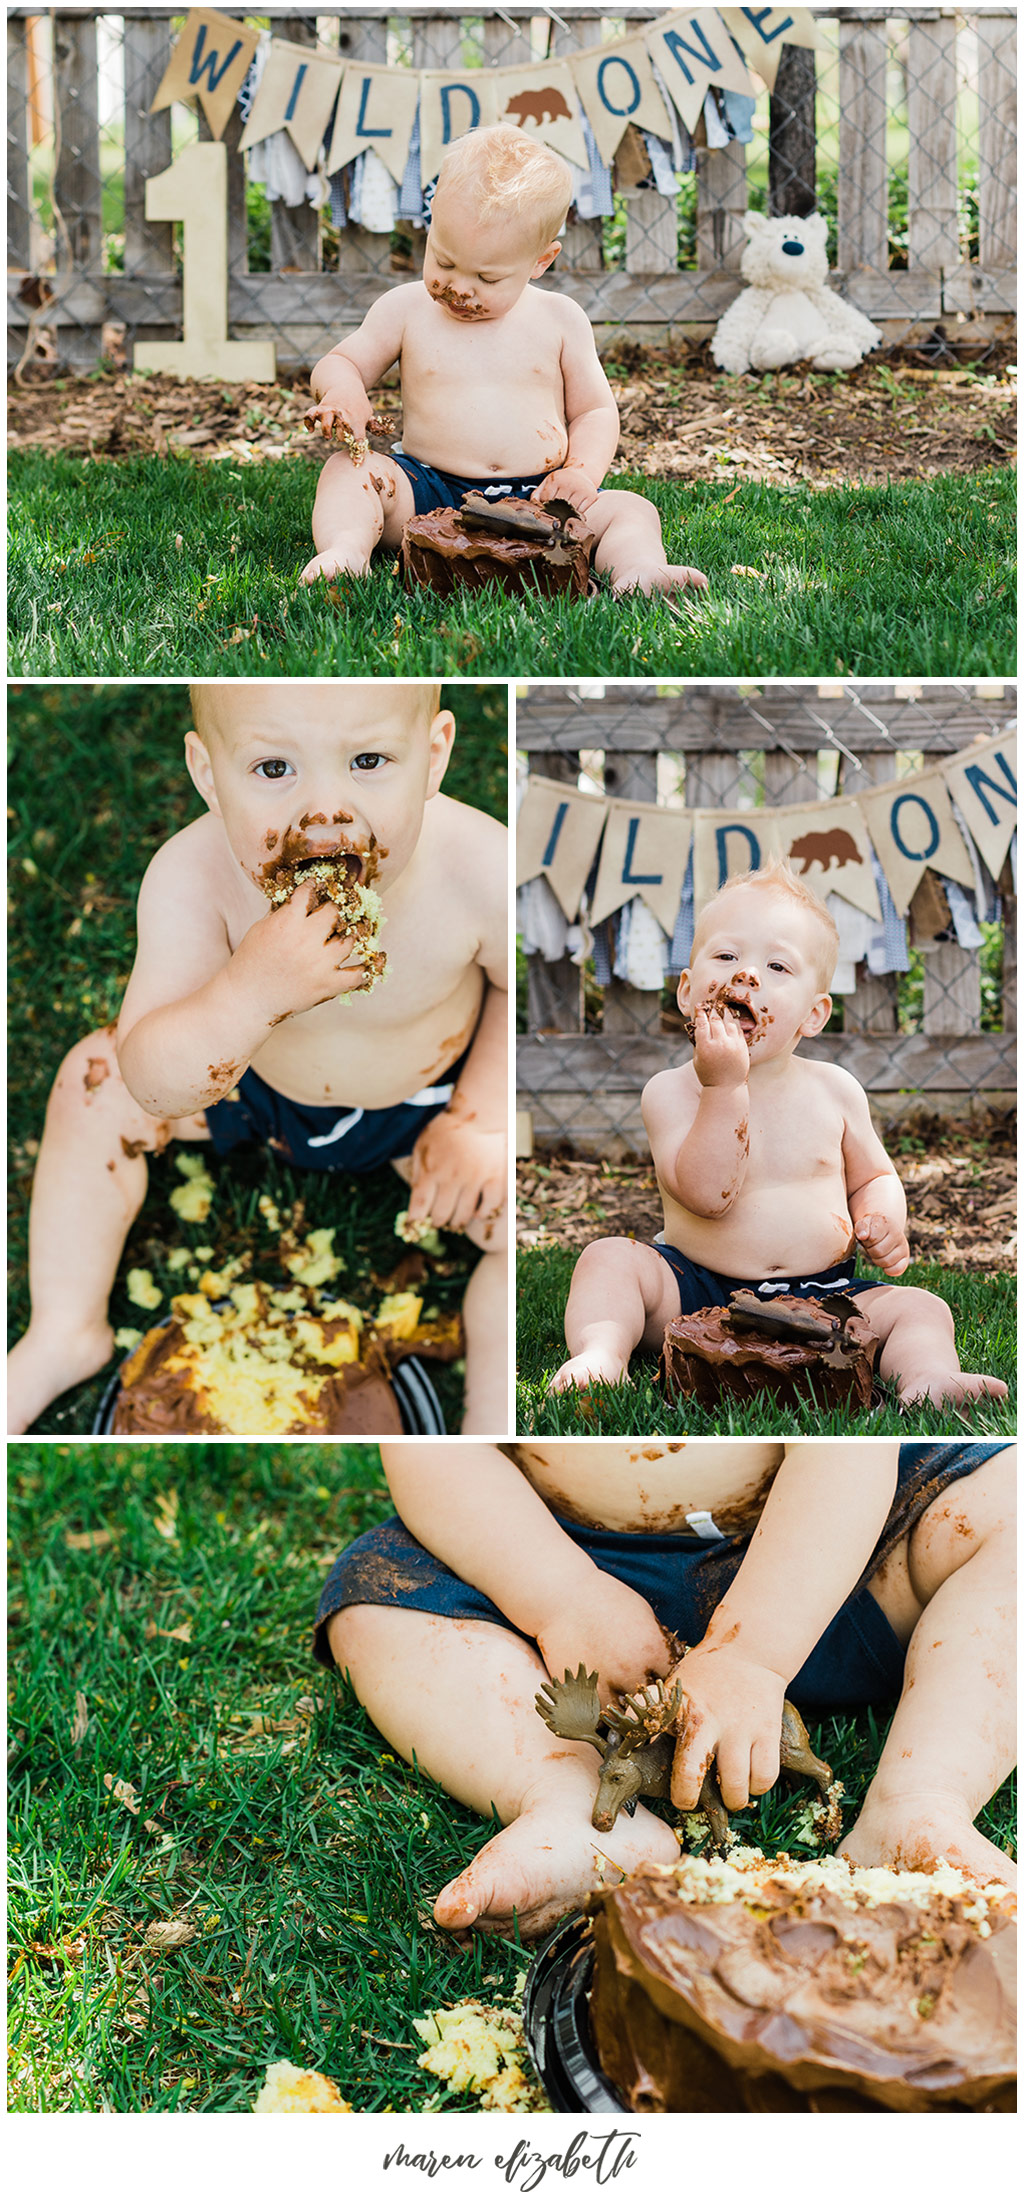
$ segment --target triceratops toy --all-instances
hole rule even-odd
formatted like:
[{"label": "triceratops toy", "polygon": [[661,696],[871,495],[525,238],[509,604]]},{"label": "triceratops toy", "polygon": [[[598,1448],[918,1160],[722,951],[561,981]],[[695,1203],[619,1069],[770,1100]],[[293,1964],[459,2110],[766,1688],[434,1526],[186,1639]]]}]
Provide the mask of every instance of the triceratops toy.
[{"label": "triceratops toy", "polygon": [[[620,1811],[633,1812],[638,1797],[668,1798],[677,1725],[686,1698],[678,1679],[669,1691],[661,1680],[645,1685],[623,1696],[623,1708],[600,1706],[596,1672],[586,1672],[582,1663],[574,1676],[566,1669],[563,1682],[545,1681],[536,1696],[536,1709],[551,1731],[561,1738],[591,1742],[602,1758],[591,1823],[600,1832],[609,1832]],[[813,1753],[804,1723],[793,1703],[784,1701],[779,1759],[783,1769],[810,1776],[820,1788],[826,1813],[819,1828],[822,1841],[835,1842],[841,1829],[837,1787],[830,1767]],[[703,1781],[697,1807],[706,1818],[716,1850],[728,1844],[729,1818],[718,1786],[709,1770]]]}]

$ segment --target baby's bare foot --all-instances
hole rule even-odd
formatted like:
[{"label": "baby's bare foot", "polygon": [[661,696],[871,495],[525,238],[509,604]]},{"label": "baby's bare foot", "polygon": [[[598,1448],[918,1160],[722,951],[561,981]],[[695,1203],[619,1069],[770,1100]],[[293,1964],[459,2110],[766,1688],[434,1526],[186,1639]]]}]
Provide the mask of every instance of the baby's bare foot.
[{"label": "baby's bare foot", "polygon": [[706,591],[709,587],[708,579],[703,572],[689,567],[656,563],[647,565],[640,565],[624,570],[612,578],[613,595],[617,597],[637,592],[644,596],[661,595],[673,597],[680,592],[689,590]]},{"label": "baby's bare foot", "polygon": [[573,1356],[561,1366],[548,1384],[547,1394],[560,1393],[573,1388],[583,1388],[594,1382],[614,1384],[628,1377],[628,1361],[610,1351],[600,1351],[595,1349]]},{"label": "baby's bare foot", "polygon": [[99,1371],[110,1359],[114,1346],[112,1329],[106,1324],[71,1335],[31,1327],[13,1348],[7,1360],[8,1433],[23,1434],[55,1398]]},{"label": "baby's bare foot", "polygon": [[849,1835],[844,1839],[840,1853],[854,1863],[867,1866],[890,1865],[902,1870],[933,1871],[940,1859],[979,1881],[996,1879],[1016,1889],[1018,1871],[1011,1857],[976,1831],[962,1797],[930,1793],[873,1799],[870,1793]]},{"label": "baby's bare foot", "polygon": [[341,542],[320,552],[308,563],[302,572],[300,582],[307,586],[321,578],[328,580],[344,574],[363,575],[369,572],[369,555],[362,546]]},{"label": "baby's bare foot", "polygon": [[958,1372],[934,1378],[923,1376],[907,1381],[900,1377],[898,1392],[900,1402],[909,1405],[930,1401],[938,1408],[948,1403],[956,1404],[987,1397],[1000,1400],[1008,1395],[1007,1384],[996,1378],[984,1375]]},{"label": "baby's bare foot", "polygon": [[586,1807],[549,1794],[537,1801],[481,1850],[466,1869],[447,1885],[437,1897],[434,1914],[439,1925],[452,1932],[477,1931],[503,1937],[536,1940],[599,1884],[615,1884],[622,1875],[646,1864],[672,1862],[681,1853],[671,1828],[640,1804],[632,1819],[621,1815],[609,1835],[598,1834],[590,1823]]}]

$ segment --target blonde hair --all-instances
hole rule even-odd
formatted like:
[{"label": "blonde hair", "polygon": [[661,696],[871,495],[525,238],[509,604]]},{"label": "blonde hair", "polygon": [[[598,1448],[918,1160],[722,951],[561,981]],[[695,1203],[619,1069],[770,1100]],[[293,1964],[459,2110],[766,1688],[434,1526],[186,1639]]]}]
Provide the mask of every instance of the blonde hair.
[{"label": "blonde hair", "polygon": [[810,913],[818,925],[817,975],[822,988],[827,989],[835,969],[838,954],[839,934],[835,921],[825,905],[794,873],[785,861],[771,858],[760,868],[730,876],[697,915],[691,952],[691,961],[708,931],[710,919],[718,902],[731,891],[740,888],[764,889],[786,895]]},{"label": "blonde hair", "polygon": [[473,130],[457,140],[444,153],[436,189],[465,187],[474,193],[477,214],[515,219],[534,230],[540,246],[553,242],[564,225],[575,187],[569,165],[549,147],[532,139],[527,132],[511,124],[498,123]]},{"label": "blonde hair", "polygon": [[[206,742],[213,731],[213,718],[207,709],[207,694],[210,690],[233,686],[198,682],[189,684],[190,707],[193,729]],[[395,686],[414,693],[428,720],[432,722],[440,710],[441,684],[437,682],[414,682]]]}]

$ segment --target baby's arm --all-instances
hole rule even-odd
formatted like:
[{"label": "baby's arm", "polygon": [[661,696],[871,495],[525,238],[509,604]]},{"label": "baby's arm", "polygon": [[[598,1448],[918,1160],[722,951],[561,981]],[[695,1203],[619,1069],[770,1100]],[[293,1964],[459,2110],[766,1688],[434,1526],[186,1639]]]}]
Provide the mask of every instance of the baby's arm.
[{"label": "baby's arm", "polygon": [[305,414],[305,425],[330,440],[339,428],[348,428],[358,440],[364,440],[373,409],[367,392],[400,357],[404,333],[407,304],[403,296],[406,287],[399,286],[373,303],[359,329],[315,364],[310,380],[314,402]]},{"label": "baby's arm", "polygon": [[867,1099],[859,1083],[843,1070],[839,1070],[845,1119],[843,1154],[849,1207],[854,1233],[870,1261],[891,1277],[897,1277],[907,1270],[910,1255],[906,1232],[907,1207],[904,1189],[872,1125]]},{"label": "baby's arm", "polygon": [[698,1085],[697,1098],[683,1068],[655,1076],[643,1091],[642,1111],[658,1178],[665,1191],[688,1211],[703,1219],[725,1216],[743,1186],[749,1153],[749,1052],[738,1023],[731,1016],[700,1010],[695,1014],[693,1071]]},{"label": "baby's arm", "polygon": [[550,305],[563,319],[561,360],[568,441],[566,460],[546,477],[533,496],[538,501],[554,498],[565,498],[583,514],[597,495],[598,488],[615,455],[619,434],[619,415],[611,390],[598,356],[589,319],[576,302],[567,299],[551,300]]},{"label": "baby's arm", "polygon": [[437,1444],[409,1443],[381,1444],[381,1459],[397,1511],[417,1540],[472,1586],[489,1596],[509,1622],[538,1643],[553,1678],[582,1663],[598,1672],[602,1699],[649,1676],[663,1676],[671,1659],[666,1639],[647,1601],[593,1564],[560,1525],[515,1464],[493,1444],[464,1444],[440,1453]]},{"label": "baby's arm", "polygon": [[744,1561],[701,1641],[675,1669],[689,1700],[688,1720],[673,1762],[672,1797],[678,1808],[694,1808],[703,1776],[715,1759],[726,1805],[735,1810],[773,1784],[778,1775],[782,1705],[787,1688],[864,1570],[884,1525],[896,1488],[898,1443],[851,1441],[841,1445],[807,1441],[788,1445]]},{"label": "baby's arm", "polygon": [[164,845],[148,869],[138,899],[138,948],[118,1026],[118,1060],[125,1082],[137,1101],[157,1117],[181,1118],[218,1100],[233,1086],[279,1020],[363,983],[364,975],[348,940],[329,937],[338,915],[330,904],[311,914],[301,893],[255,922],[232,954],[223,915],[210,891],[207,869],[192,829]]},{"label": "baby's arm", "polygon": [[507,1094],[508,1012],[507,924],[503,893],[507,870],[507,833],[495,823],[465,809],[463,828],[473,843],[463,854],[464,883],[480,933],[475,958],[484,975],[485,988],[476,1030],[450,1103],[428,1125],[415,1145],[409,1215],[461,1233],[475,1220],[486,1240],[507,1199]]}]

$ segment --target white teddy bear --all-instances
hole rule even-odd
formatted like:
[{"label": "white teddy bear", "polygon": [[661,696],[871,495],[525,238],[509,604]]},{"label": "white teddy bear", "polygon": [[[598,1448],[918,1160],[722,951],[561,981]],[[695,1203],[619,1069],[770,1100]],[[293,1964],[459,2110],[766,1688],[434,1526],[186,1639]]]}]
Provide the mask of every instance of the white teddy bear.
[{"label": "white teddy bear", "polygon": [[769,217],[749,211],[743,219],[749,238],[739,268],[748,285],[721,317],[711,344],[715,364],[730,374],[774,370],[807,358],[819,370],[851,370],[882,338],[881,331],[828,285],[827,222],[819,212],[807,217]]}]

